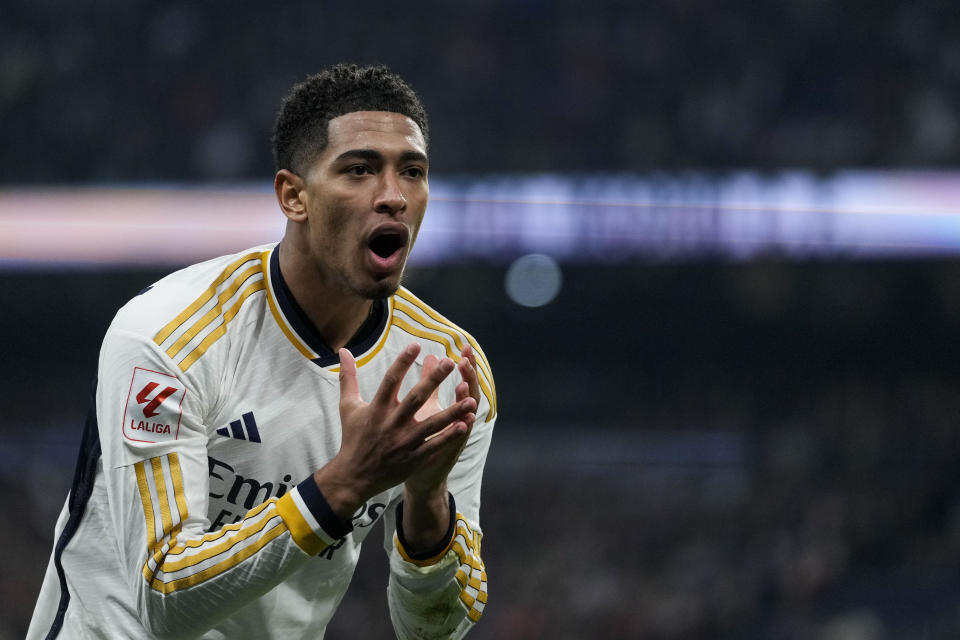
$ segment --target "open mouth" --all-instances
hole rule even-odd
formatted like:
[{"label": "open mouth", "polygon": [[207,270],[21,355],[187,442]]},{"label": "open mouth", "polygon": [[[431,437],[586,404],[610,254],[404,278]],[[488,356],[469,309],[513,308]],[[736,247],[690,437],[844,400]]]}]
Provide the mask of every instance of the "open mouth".
[{"label": "open mouth", "polygon": [[388,231],[378,235],[370,241],[369,247],[373,253],[382,258],[388,258],[400,250],[403,246],[403,240],[400,234]]}]

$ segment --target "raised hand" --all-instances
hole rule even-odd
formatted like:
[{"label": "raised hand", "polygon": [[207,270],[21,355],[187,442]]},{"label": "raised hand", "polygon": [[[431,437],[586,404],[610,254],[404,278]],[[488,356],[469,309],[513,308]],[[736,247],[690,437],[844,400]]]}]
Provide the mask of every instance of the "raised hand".
[{"label": "raised hand", "polygon": [[[370,497],[405,481],[419,469],[446,465],[451,452],[461,450],[475,415],[477,400],[470,395],[470,383],[458,385],[456,402],[441,410],[437,401],[437,388],[456,366],[447,358],[425,365],[421,380],[401,399],[397,397],[403,380],[419,352],[419,345],[412,344],[404,349],[387,371],[372,400],[366,403],[360,396],[354,357],[347,349],[340,349],[340,410],[342,430],[341,450],[333,460],[314,474],[315,480],[334,512],[346,520]],[[429,474],[420,481],[431,482],[437,479],[436,474]]]},{"label": "raised hand", "polygon": [[[424,493],[442,488],[449,473],[466,443],[473,425],[474,415],[464,421],[468,427],[466,431],[450,437],[445,445],[434,450],[429,458],[406,479],[405,488],[410,492]],[[476,369],[476,360],[471,348],[468,344],[461,352],[461,357],[457,365],[462,380],[456,387],[454,405],[472,398],[477,405],[479,401],[479,385]],[[414,417],[423,420],[442,411],[438,399],[438,389],[435,388],[428,399]],[[421,378],[425,379],[434,374],[441,361],[430,354],[424,360]]]}]

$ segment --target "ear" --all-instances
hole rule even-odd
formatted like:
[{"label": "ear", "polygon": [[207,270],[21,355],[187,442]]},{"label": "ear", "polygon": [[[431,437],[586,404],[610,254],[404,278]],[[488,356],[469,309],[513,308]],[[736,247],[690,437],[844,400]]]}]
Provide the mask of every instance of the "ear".
[{"label": "ear", "polygon": [[306,221],[306,208],[301,196],[304,186],[304,180],[290,170],[282,169],[276,173],[274,184],[277,200],[285,216],[291,221],[300,223]]}]

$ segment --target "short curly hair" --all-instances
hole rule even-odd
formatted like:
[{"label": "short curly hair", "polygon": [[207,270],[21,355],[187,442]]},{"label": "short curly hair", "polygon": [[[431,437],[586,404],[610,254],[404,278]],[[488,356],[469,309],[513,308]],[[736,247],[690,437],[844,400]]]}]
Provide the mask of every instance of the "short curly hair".
[{"label": "short curly hair", "polygon": [[272,141],[276,170],[285,169],[301,175],[328,144],[328,125],[330,120],[342,115],[358,111],[388,111],[402,114],[412,119],[420,128],[426,142],[428,138],[428,121],[426,111],[419,97],[405,81],[382,65],[360,67],[354,64],[338,64],[308,77],[304,81],[294,85],[283,101],[275,123]]}]

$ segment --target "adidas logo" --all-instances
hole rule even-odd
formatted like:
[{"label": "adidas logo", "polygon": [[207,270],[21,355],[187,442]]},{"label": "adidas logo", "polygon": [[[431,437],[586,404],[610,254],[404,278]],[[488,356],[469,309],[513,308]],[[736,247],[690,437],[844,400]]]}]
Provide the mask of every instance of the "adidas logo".
[{"label": "adidas logo", "polygon": [[[255,443],[262,443],[255,419],[252,412],[247,412],[242,415],[242,425],[240,419],[230,422],[229,426],[225,426],[217,429],[216,433],[221,435],[230,437],[241,440],[248,440]],[[246,428],[246,434],[244,431],[244,425]]]}]

